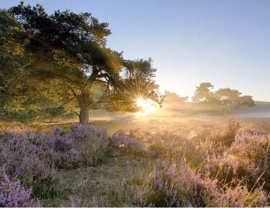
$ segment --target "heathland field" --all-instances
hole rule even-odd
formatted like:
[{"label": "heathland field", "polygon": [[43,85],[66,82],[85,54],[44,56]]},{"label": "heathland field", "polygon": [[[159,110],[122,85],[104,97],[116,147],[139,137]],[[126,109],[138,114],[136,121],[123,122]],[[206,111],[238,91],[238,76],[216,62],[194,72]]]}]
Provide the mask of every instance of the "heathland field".
[{"label": "heathland field", "polygon": [[145,1],[101,0],[52,1],[30,0],[0,0],[0,207],[261,207],[270,206],[270,82],[269,57],[270,51],[269,0],[222,1],[204,0],[184,1],[149,0]]},{"label": "heathland field", "polygon": [[193,118],[188,118],[122,121],[102,121],[90,122],[90,125],[68,124],[56,126],[41,126],[33,128],[8,124],[2,124],[2,129],[9,129],[0,133],[0,160],[2,175],[0,189],[4,192],[0,194],[0,204],[6,206],[153,206],[243,206],[269,206],[270,178],[270,119],[264,118],[243,119],[213,118]]}]

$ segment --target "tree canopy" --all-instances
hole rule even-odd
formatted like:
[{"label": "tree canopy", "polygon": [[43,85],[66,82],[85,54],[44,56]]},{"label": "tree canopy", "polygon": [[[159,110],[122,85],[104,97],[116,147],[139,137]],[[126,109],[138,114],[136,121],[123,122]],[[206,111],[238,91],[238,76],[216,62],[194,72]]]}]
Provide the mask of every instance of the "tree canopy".
[{"label": "tree canopy", "polygon": [[[78,115],[81,123],[88,123],[89,109],[104,108],[111,110],[117,110],[134,111],[139,110],[136,106],[136,98],[149,98],[161,104],[161,98],[158,93],[158,87],[153,79],[156,70],[152,66],[152,59],[125,60],[122,53],[106,47],[106,37],[112,33],[108,28],[109,23],[101,23],[89,13],[83,13],[77,14],[68,10],[62,12],[56,11],[49,16],[40,4],[33,7],[22,2],[18,5],[7,10],[1,10],[0,56],[1,64],[0,81],[2,104],[3,109],[36,110],[41,113],[32,115],[40,116],[47,112],[51,112],[55,115],[64,111],[73,111]],[[75,109],[81,109],[77,113]]]}]

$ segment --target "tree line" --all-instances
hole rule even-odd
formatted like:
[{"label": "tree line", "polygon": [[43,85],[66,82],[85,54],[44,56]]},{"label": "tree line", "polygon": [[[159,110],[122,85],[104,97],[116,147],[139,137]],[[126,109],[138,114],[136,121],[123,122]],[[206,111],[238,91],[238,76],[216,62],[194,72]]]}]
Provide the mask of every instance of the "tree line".
[{"label": "tree line", "polygon": [[180,97],[177,93],[166,91],[165,94],[165,98],[164,107],[173,110],[179,110],[183,109],[186,110],[187,108],[192,106],[198,108],[210,109],[222,112],[229,112],[236,109],[244,107],[254,107],[255,103],[251,96],[247,95],[242,95],[242,93],[237,90],[228,88],[221,88],[215,91],[214,86],[209,82],[202,82],[196,89],[194,95],[189,103],[188,97]]}]

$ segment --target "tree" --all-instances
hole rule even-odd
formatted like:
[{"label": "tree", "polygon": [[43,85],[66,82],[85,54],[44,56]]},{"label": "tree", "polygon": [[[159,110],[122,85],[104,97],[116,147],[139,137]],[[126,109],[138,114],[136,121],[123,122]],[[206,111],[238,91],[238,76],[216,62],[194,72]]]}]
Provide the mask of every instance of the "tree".
[{"label": "tree", "polygon": [[[148,97],[158,102],[161,101],[157,92],[157,87],[152,79],[155,71],[152,67],[151,60],[137,60],[133,61],[123,59],[123,54],[106,47],[106,37],[112,33],[108,28],[108,23],[101,23],[89,13],[83,13],[77,14],[68,10],[63,12],[55,11],[53,15],[48,15],[43,7],[39,3],[36,7],[26,6],[22,1],[19,5],[9,9],[10,14],[19,22],[28,41],[24,46],[24,49],[30,56],[26,66],[21,73],[27,81],[33,80],[41,82],[47,86],[52,82],[57,83],[53,87],[53,95],[46,94],[48,100],[52,100],[56,97],[62,101],[61,107],[73,103],[73,109],[77,107],[81,110],[78,114],[80,122],[84,124],[88,123],[89,113],[90,109],[102,107],[113,110],[124,109],[128,110],[130,107],[122,107],[128,103],[125,100],[127,95],[133,98],[133,105],[136,105],[136,96]],[[127,93],[130,87],[148,88],[149,92],[143,92],[142,95]],[[25,81],[18,78],[12,85],[13,91],[18,84]],[[116,103],[120,105],[121,102],[122,108],[116,107]],[[125,76],[121,76],[122,71]]]},{"label": "tree", "polygon": [[241,107],[245,106],[250,107],[254,107],[255,105],[255,103],[251,96],[241,96],[242,93],[237,90],[235,90],[228,88],[222,88],[215,92],[215,93],[219,98],[220,101],[223,106],[230,106],[233,108]]},{"label": "tree", "polygon": [[180,97],[177,93],[166,91],[165,92],[165,96],[163,105],[164,109],[178,110],[182,110],[185,107],[187,107],[187,103],[188,97]]},{"label": "tree", "polygon": [[6,83],[8,83],[13,76],[17,76],[19,72],[19,69],[23,63],[21,56],[23,53],[23,46],[25,43],[25,39],[22,29],[16,20],[12,17],[9,14],[6,10],[0,10],[0,18],[1,22],[0,27],[0,79],[0,92],[5,93],[7,89]]},{"label": "tree", "polygon": [[214,87],[211,83],[207,82],[208,83],[201,83],[199,87],[197,87],[197,89],[193,98],[193,102],[195,103],[202,104],[214,105],[231,109],[233,109],[246,106],[247,107],[254,107],[255,103],[251,96],[246,95],[241,97],[242,93],[237,90],[232,89],[228,88],[222,88],[216,91],[211,91]]},{"label": "tree", "polygon": [[[0,61],[0,105],[1,109],[0,111],[1,117],[7,119],[9,118],[23,121],[36,117],[40,117],[41,112],[47,119],[50,114],[56,116],[56,112],[63,112],[63,108],[55,105],[53,106],[51,100],[47,100],[46,105],[44,102],[44,97],[41,92],[44,92],[45,87],[49,88],[49,83],[41,82],[37,80],[31,79],[30,69],[42,64],[40,57],[41,57],[40,53],[30,54],[28,48],[30,40],[21,24],[6,10],[0,10]],[[41,106],[46,106],[45,108]]]},{"label": "tree", "polygon": [[115,91],[111,97],[111,101],[112,105],[111,106],[112,110],[117,111],[123,111],[136,112],[142,110],[141,108],[136,105],[133,104],[137,103],[138,98],[139,99],[146,100],[150,99],[161,105],[164,99],[164,96],[158,95],[157,90],[159,86],[155,84],[156,83],[151,80],[147,80],[140,76],[130,78],[126,79],[119,83],[119,88]]},{"label": "tree", "polygon": [[192,99],[194,103],[198,103],[213,104],[217,104],[218,102],[218,100],[215,94],[216,93],[211,92],[214,86],[210,83],[208,82],[204,82],[206,83],[201,83],[199,87],[196,88],[195,94]]}]

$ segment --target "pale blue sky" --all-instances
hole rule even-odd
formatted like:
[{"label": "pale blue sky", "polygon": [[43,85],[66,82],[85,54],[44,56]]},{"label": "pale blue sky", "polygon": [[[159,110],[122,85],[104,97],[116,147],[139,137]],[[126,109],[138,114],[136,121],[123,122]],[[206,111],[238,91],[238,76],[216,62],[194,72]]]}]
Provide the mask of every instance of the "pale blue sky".
[{"label": "pale blue sky", "polygon": [[[69,9],[75,12],[89,12],[103,22],[108,22],[112,33],[108,38],[108,46],[119,51],[124,51],[124,56],[129,59],[145,58],[152,57],[154,66],[158,70],[156,79],[162,90],[167,90],[175,92],[182,96],[192,96],[197,86],[202,82],[211,82],[216,88],[227,87],[236,89],[245,94],[254,96],[254,100],[270,101],[270,0],[143,0],[24,0],[32,5],[39,3],[45,7],[47,13],[51,14],[56,9],[62,10]],[[18,4],[20,0],[0,0],[0,8],[8,8]]]}]

